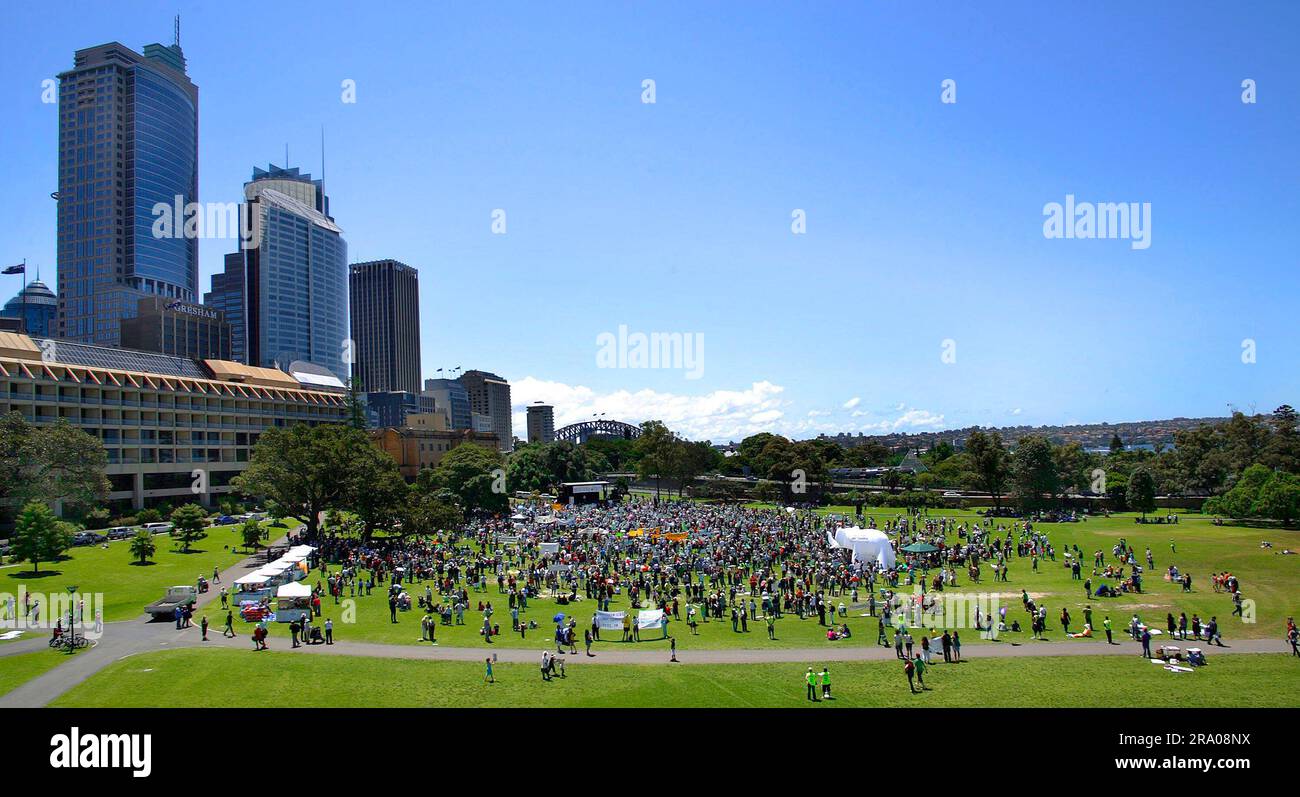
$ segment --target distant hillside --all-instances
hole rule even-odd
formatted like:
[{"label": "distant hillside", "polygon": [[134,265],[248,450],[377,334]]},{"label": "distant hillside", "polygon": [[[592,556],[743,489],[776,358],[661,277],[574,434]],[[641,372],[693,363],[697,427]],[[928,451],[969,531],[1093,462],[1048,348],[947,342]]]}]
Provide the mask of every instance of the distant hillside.
[{"label": "distant hillside", "polygon": [[[1118,435],[1126,447],[1140,447],[1171,446],[1176,431],[1222,422],[1228,419],[1219,417],[1181,418],[1172,419],[1098,424],[1043,426],[1016,426],[995,428],[1007,443],[1012,444],[1020,438],[1032,434],[1045,436],[1056,444],[1080,443],[1084,448],[1109,448],[1113,435]],[[971,432],[978,428],[990,431],[990,427],[969,427],[960,429],[921,433],[877,435],[850,434],[820,435],[818,439],[831,441],[845,447],[861,445],[869,441],[879,443],[891,448],[928,448],[941,441],[952,443],[960,448]]]}]

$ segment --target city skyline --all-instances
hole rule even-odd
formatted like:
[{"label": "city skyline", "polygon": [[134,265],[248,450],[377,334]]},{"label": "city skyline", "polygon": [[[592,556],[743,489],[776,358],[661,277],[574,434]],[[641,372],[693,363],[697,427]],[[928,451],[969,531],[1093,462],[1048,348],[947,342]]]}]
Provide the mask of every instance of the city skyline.
[{"label": "city skyline", "polygon": [[[756,5],[740,31],[723,14],[678,6],[604,14],[515,8],[488,31],[471,26],[471,11],[449,8],[435,27],[414,11],[401,30],[380,14],[328,15],[301,23],[323,45],[258,82],[257,40],[288,23],[285,10],[258,9],[266,24],[232,57],[222,11],[180,3],[188,74],[204,95],[198,140],[202,201],[237,201],[248,164],[288,158],[306,171],[322,160],[352,262],[387,257],[420,264],[427,280],[421,301],[424,378],[453,361],[489,369],[512,382],[516,429],[533,400],[555,405],[557,426],[599,413],[632,422],[656,417],[691,436],[721,441],[768,429],[793,436],[1217,415],[1228,405],[1269,407],[1295,400],[1299,359],[1287,312],[1296,277],[1286,229],[1297,208],[1286,155],[1300,112],[1277,88],[1296,78],[1283,35],[1297,9],[1278,3],[1270,31],[1210,9],[1178,9],[1179,27],[1162,27],[1166,9],[1126,9],[1136,29],[1161,29],[1155,42],[1114,31],[1106,5],[1044,21],[1024,14],[1002,38],[977,13],[841,10],[841,15]],[[54,203],[39,201],[55,187],[57,111],[41,101],[41,81],[67,68],[70,53],[116,40],[133,49],[170,38],[171,9],[85,7],[68,25],[46,32],[18,8],[16,29],[40,30],[0,54],[15,110],[6,138],[14,173],[0,243],[7,259],[54,272]],[[1147,248],[1126,240],[1053,240],[1043,234],[1043,208],[1073,200],[1149,204]],[[623,328],[699,335],[707,357],[698,380],[679,369],[601,368],[597,339]],[[199,292],[205,291],[232,242],[201,241]],[[362,58],[343,45],[381,30],[390,47]],[[857,26],[853,48],[829,26],[846,12]],[[697,48],[668,35],[686,20],[697,33]],[[444,302],[445,295],[495,297],[494,313],[482,302]],[[1252,46],[1227,50],[1213,42],[1248,35]],[[1184,179],[1189,158],[1201,173],[1200,191]],[[423,58],[425,81],[398,82]],[[1244,80],[1258,84],[1259,102],[1242,102]],[[944,80],[954,80],[956,103],[941,102]],[[805,213],[806,232],[792,233],[793,212]],[[1239,150],[1209,150],[1226,139],[1243,143]],[[655,103],[644,103],[645,80],[653,80]],[[493,234],[498,209],[507,232]]]}]

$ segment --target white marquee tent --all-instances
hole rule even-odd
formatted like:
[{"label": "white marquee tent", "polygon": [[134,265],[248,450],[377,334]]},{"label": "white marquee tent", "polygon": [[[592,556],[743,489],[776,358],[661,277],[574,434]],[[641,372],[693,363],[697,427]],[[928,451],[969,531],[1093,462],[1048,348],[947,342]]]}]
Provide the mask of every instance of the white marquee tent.
[{"label": "white marquee tent", "polygon": [[856,527],[843,527],[836,530],[834,536],[828,535],[829,542],[834,547],[851,549],[855,560],[875,562],[884,569],[894,568],[896,561],[896,554],[887,535],[876,529],[865,529]]}]

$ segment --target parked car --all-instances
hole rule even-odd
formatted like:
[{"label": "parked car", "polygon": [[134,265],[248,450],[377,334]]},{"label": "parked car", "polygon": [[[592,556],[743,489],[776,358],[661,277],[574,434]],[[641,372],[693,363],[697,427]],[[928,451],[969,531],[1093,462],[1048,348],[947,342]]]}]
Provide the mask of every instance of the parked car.
[{"label": "parked car", "polygon": [[109,528],[106,532],[107,539],[112,540],[122,540],[131,537],[133,533],[130,527],[120,526],[118,527]]},{"label": "parked car", "polygon": [[219,526],[230,525],[237,522],[234,517],[227,515],[221,515],[214,520],[213,525]]},{"label": "parked car", "polygon": [[144,529],[152,534],[158,534],[170,532],[173,527],[173,524],[169,522],[158,522],[154,523],[150,523],[143,526]]},{"label": "parked car", "polygon": [[104,541],[106,539],[104,535],[88,531],[77,532],[73,537],[72,542],[73,546],[85,546],[97,544]]}]

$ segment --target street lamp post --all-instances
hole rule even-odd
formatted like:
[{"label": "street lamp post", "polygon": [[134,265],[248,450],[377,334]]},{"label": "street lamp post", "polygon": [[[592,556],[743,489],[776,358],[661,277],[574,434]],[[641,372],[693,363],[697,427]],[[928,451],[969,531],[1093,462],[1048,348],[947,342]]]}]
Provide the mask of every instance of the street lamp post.
[{"label": "street lamp post", "polygon": [[[70,606],[69,625],[69,652],[75,653],[76,648],[75,619],[76,608],[75,603]],[[70,596],[75,596],[78,588],[78,585],[67,585],[66,588]]]}]

